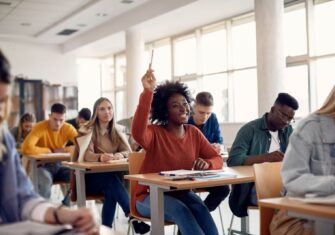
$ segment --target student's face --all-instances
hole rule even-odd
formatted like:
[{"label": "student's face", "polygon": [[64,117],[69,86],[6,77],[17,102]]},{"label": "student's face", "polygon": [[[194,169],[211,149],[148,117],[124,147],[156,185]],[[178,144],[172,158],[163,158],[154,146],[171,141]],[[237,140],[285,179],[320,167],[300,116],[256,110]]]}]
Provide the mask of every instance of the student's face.
[{"label": "student's face", "polygon": [[168,113],[168,121],[173,124],[180,125],[187,123],[190,113],[190,108],[188,103],[184,96],[180,94],[174,94],[169,98],[167,103]]},{"label": "student's face", "polygon": [[4,119],[5,118],[8,106],[9,90],[9,85],[4,83],[0,83],[0,125]]},{"label": "student's face", "polygon": [[77,117],[77,122],[79,126],[83,125],[87,122],[84,118],[80,117]]},{"label": "student's face", "polygon": [[97,116],[100,122],[104,123],[109,122],[112,120],[113,116],[113,111],[112,104],[106,100],[105,100],[101,102],[97,109]]},{"label": "student's face", "polygon": [[28,121],[24,121],[22,124],[22,128],[23,132],[30,132],[32,128],[33,124],[32,122]]},{"label": "student's face", "polygon": [[272,113],[272,121],[271,119],[272,125],[277,129],[275,130],[280,130],[288,126],[294,118],[295,112],[292,108],[286,105],[276,105],[274,106],[273,106],[271,111]]},{"label": "student's face", "polygon": [[193,108],[194,108],[194,112],[193,117],[194,120],[197,125],[205,124],[210,116],[212,112],[213,106],[204,106],[199,104],[195,104]]},{"label": "student's face", "polygon": [[55,113],[51,113],[49,116],[49,126],[53,131],[57,131],[60,130],[60,129],[63,125],[65,121],[65,114]]}]

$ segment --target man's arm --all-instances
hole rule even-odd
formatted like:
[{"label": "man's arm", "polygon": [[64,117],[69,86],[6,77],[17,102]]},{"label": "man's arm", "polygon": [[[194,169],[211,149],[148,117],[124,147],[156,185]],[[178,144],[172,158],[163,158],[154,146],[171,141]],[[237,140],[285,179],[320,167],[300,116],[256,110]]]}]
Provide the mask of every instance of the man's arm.
[{"label": "man's arm", "polygon": [[33,129],[30,134],[26,137],[22,145],[21,149],[23,154],[38,154],[47,153],[51,153],[52,151],[50,148],[46,147],[41,147],[37,146],[37,144],[41,137],[41,131],[34,129]]}]

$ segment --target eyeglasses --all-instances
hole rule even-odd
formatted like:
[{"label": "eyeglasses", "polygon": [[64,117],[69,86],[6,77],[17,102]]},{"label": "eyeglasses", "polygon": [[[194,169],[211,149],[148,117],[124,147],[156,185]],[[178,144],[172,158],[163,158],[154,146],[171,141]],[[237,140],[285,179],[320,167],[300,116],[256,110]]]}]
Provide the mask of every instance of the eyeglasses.
[{"label": "eyeglasses", "polygon": [[287,124],[291,124],[296,122],[295,121],[294,117],[291,117],[286,114],[280,110],[279,109],[275,109],[279,114],[280,119],[281,119],[287,122]]}]

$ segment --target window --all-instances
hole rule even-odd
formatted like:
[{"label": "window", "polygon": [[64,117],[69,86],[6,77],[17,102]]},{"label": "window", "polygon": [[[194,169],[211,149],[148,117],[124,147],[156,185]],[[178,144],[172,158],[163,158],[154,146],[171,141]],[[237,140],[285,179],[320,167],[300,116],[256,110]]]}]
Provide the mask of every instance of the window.
[{"label": "window", "polygon": [[330,58],[322,59],[317,60],[317,72],[316,76],[317,82],[317,88],[316,92],[317,98],[317,108],[320,108],[324,102],[331,90],[335,84],[335,57]]},{"label": "window", "polygon": [[119,120],[123,119],[126,115],[125,105],[124,105],[126,101],[125,98],[125,91],[123,90],[119,91],[116,91],[115,96],[115,108],[114,106],[115,114],[115,120]]},{"label": "window", "polygon": [[113,82],[114,73],[114,69],[113,56],[112,58],[108,58],[103,60],[101,66],[101,96],[104,97],[108,98],[113,104],[115,103],[114,100],[113,86],[114,80]]},{"label": "window", "polygon": [[[159,83],[166,80],[171,80],[171,45],[169,40],[165,40],[164,42],[154,47],[154,54],[153,58],[152,67],[155,71],[156,78],[158,83]],[[149,56],[150,57],[151,56],[151,52],[150,51]]]},{"label": "window", "polygon": [[125,81],[126,65],[126,59],[125,54],[121,54],[123,55],[117,55],[115,58],[115,83],[116,87],[124,86],[125,85]]},{"label": "window", "polygon": [[226,29],[218,29],[218,30],[206,33],[203,34],[201,42],[202,48],[202,68],[203,74],[218,72],[227,70],[227,50],[226,33]]},{"label": "window", "polygon": [[193,34],[188,36],[180,39],[175,40],[175,61],[174,65],[175,71],[175,76],[179,76],[189,74],[195,74],[196,72],[196,58],[197,60],[196,53],[197,50],[196,45],[196,40]]}]

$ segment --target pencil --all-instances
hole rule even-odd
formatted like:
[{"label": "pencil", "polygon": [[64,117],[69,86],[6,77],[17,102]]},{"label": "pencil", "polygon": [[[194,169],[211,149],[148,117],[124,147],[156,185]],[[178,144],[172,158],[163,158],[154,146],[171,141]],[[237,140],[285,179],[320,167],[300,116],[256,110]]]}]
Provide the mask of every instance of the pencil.
[{"label": "pencil", "polygon": [[151,57],[149,65],[149,70],[151,70],[152,63],[153,61],[154,49],[152,49],[151,53]]}]

